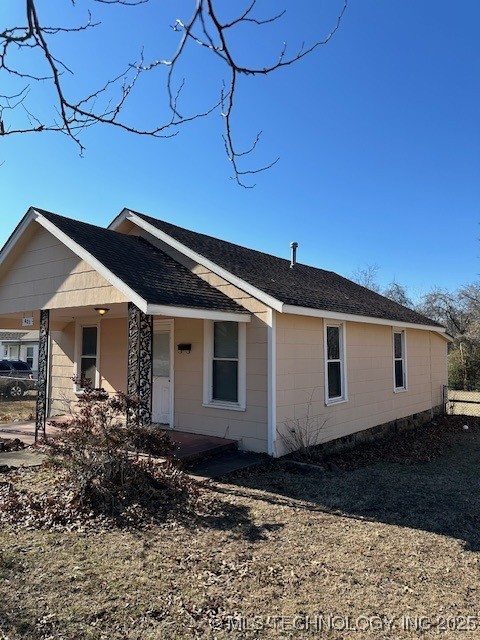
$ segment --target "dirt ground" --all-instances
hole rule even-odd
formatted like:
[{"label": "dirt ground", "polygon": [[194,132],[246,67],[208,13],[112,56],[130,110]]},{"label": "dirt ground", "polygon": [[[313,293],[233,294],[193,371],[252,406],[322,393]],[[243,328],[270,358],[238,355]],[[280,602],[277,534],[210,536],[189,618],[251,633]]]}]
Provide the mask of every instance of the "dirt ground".
[{"label": "dirt ground", "polygon": [[[377,462],[358,452],[336,458],[331,470],[287,469],[279,462],[208,485],[203,492],[215,507],[180,523],[173,519],[145,530],[50,531],[4,524],[0,532],[0,634],[9,639],[101,639],[274,638],[393,639],[402,638],[480,638],[480,426],[470,421],[468,430],[463,430],[464,419],[438,422],[433,433],[426,429],[379,446]],[[47,482],[46,470],[2,476],[3,481],[32,486]],[[428,460],[412,459],[412,451],[427,451],[434,448]]]}]

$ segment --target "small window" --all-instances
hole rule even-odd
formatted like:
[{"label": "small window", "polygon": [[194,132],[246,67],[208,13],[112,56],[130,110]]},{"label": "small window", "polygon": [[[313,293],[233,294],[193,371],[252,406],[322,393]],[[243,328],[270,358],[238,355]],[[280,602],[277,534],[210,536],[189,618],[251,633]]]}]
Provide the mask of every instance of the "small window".
[{"label": "small window", "polygon": [[406,390],[406,377],[405,354],[405,331],[394,331],[393,336],[394,375],[394,391]]},{"label": "small window", "polygon": [[97,364],[97,326],[82,327],[81,357],[80,360],[80,377],[82,381],[88,380],[91,386],[95,387],[97,383],[97,373],[98,369]]},{"label": "small window", "polygon": [[326,402],[327,404],[346,400],[345,358],[344,357],[344,324],[326,325],[325,330],[325,382]]},{"label": "small window", "polygon": [[34,348],[32,347],[27,347],[26,350],[26,361],[28,365],[31,369],[33,368],[34,352]]}]

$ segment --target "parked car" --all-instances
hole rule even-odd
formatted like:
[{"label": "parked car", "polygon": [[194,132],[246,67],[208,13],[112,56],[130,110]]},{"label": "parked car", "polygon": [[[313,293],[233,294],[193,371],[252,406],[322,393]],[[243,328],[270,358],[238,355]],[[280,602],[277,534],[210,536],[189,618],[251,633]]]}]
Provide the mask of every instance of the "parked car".
[{"label": "parked car", "polygon": [[36,383],[31,368],[26,362],[19,360],[10,360],[4,359],[0,361],[0,394],[11,399],[22,398],[25,392],[36,388]]}]

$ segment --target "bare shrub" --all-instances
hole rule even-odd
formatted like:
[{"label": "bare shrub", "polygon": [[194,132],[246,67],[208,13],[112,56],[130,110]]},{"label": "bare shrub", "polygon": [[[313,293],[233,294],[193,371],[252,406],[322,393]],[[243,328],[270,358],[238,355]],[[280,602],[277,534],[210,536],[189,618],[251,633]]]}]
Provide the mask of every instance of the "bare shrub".
[{"label": "bare shrub", "polygon": [[313,449],[316,445],[320,444],[322,431],[327,423],[328,416],[311,415],[313,391],[308,401],[306,414],[301,418],[296,418],[285,420],[283,424],[283,428],[279,432],[280,438],[284,445],[288,453],[295,453],[304,460],[312,460],[318,457],[318,452],[314,452]]},{"label": "bare shrub", "polygon": [[63,422],[54,422],[60,433],[47,442],[50,461],[65,473],[73,506],[109,515],[121,515],[134,508],[159,507],[164,500],[165,492],[171,493],[172,487],[178,494],[191,489],[191,483],[179,472],[173,470],[171,464],[164,467],[154,462],[150,456],[169,457],[175,447],[168,433],[155,427],[126,424],[125,417],[128,411],[138,407],[138,402],[121,393],[111,397],[104,389],[93,389],[86,387],[78,403],[78,411]]}]

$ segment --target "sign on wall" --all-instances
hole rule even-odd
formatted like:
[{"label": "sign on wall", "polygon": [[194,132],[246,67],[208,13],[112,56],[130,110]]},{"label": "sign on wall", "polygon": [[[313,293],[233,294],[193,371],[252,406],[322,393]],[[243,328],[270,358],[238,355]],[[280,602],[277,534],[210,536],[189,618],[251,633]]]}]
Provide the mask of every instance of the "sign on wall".
[{"label": "sign on wall", "polygon": [[34,318],[32,317],[23,317],[22,320],[22,327],[30,327],[34,325]]}]

